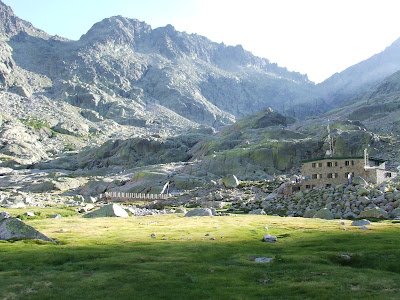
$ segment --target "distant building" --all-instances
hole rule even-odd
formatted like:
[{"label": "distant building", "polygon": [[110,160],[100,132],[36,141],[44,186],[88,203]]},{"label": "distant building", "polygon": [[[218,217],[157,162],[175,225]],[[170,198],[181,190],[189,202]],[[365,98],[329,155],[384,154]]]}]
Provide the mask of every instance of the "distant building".
[{"label": "distant building", "polygon": [[397,175],[397,173],[386,170],[385,160],[371,157],[368,156],[367,151],[365,151],[364,157],[329,157],[303,161],[301,165],[302,167],[302,173],[301,180],[292,184],[287,187],[287,193],[291,193],[297,191],[302,191],[316,187],[321,188],[339,185],[339,184],[348,183],[349,178],[361,177],[368,182],[376,184],[379,184]]}]

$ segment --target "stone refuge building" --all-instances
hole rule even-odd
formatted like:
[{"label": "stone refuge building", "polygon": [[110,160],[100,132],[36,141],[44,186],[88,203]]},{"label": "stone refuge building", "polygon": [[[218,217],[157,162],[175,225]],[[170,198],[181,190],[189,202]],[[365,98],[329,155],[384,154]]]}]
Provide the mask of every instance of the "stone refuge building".
[{"label": "stone refuge building", "polygon": [[387,171],[386,168],[385,160],[371,157],[370,158],[366,152],[363,157],[328,157],[309,160],[302,162],[302,174],[301,179],[287,186],[286,193],[290,193],[298,191],[303,191],[314,188],[314,187],[321,188],[339,185],[339,184],[348,183],[348,175],[351,174],[352,178],[359,177],[371,183],[379,184],[393,177],[397,176],[396,172]]}]

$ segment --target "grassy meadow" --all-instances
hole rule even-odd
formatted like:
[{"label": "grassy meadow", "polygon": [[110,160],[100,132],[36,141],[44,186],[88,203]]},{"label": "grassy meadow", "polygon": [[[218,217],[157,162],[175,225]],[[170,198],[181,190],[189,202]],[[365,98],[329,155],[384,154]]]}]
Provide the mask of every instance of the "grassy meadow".
[{"label": "grassy meadow", "polygon": [[[0,241],[0,299],[400,299],[400,223],[385,221],[374,222],[368,226],[371,230],[364,230],[350,226],[351,221],[344,221],[346,225],[340,225],[340,220],[328,220],[249,215],[237,215],[217,217],[200,217],[184,218],[182,214],[150,216],[145,217],[84,219],[65,209],[63,219],[51,219],[46,216],[56,213],[63,213],[63,209],[39,209],[40,216],[32,219],[26,218],[25,222],[57,241],[57,244],[31,240],[15,241]],[[263,236],[268,233],[279,237],[276,244],[261,242]],[[256,257],[273,257],[272,263],[253,262]],[[5,210],[13,215],[19,215],[28,210],[15,209]],[[156,235],[155,239],[150,238],[152,233]]]}]

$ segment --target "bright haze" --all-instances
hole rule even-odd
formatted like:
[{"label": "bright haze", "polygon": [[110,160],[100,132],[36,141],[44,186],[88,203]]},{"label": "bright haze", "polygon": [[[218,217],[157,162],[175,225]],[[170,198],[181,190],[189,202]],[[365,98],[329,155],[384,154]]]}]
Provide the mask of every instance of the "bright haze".
[{"label": "bright haze", "polygon": [[258,56],[266,58],[282,67],[308,75],[309,79],[317,83],[383,50],[400,37],[400,1],[396,0],[240,0],[67,0],[3,0],[19,17],[30,22],[35,26],[51,34],[77,40],[95,23],[112,16],[119,15],[129,18],[136,18],[149,24],[154,28],[171,24],[178,30],[205,36],[215,42],[231,45],[241,44],[247,50]]}]

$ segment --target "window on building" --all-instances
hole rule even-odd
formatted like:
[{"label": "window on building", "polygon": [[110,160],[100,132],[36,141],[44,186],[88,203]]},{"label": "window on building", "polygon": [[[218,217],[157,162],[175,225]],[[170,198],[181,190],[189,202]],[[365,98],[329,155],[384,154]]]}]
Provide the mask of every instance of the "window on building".
[{"label": "window on building", "polygon": [[311,185],[306,185],[306,187],[305,185],[306,189],[310,189],[311,187]]},{"label": "window on building", "polygon": [[333,176],[333,178],[338,178],[338,176],[339,178],[338,173],[334,173]]},{"label": "window on building", "polygon": [[317,164],[316,163],[312,163],[312,168],[316,168]]},{"label": "window on building", "polygon": [[351,160],[351,165],[354,165],[354,160]]},{"label": "window on building", "polygon": [[327,162],[327,167],[332,167],[333,166],[333,162]]},{"label": "window on building", "polygon": [[334,162],[335,167],[339,166],[338,165],[338,162]]},{"label": "window on building", "polygon": [[350,161],[345,161],[345,166],[349,166],[350,165]]},{"label": "window on building", "polygon": [[327,176],[327,178],[333,178],[333,174],[332,173],[328,173]]},{"label": "window on building", "polygon": [[392,176],[391,172],[387,172],[386,174],[385,172],[385,177],[389,178],[393,177]]},{"label": "window on building", "polygon": [[318,174],[312,174],[312,179],[317,179],[318,178]]},{"label": "window on building", "polygon": [[322,174],[318,174],[317,177],[319,179],[323,178],[322,177]]}]

